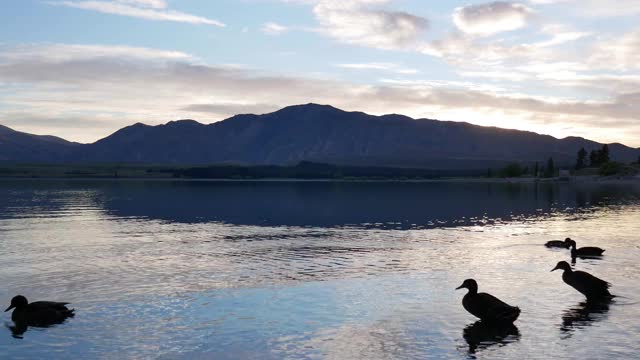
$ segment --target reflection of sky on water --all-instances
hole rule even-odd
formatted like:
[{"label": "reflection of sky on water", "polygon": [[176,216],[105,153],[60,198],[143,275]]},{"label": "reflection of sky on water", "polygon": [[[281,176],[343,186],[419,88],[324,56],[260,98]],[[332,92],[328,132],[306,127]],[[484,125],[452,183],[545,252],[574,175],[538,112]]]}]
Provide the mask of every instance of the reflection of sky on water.
[{"label": "reflection of sky on water", "polygon": [[[276,184],[294,189],[254,189],[239,197],[247,209],[252,209],[250,197],[260,206],[245,213],[218,204],[209,208],[211,192],[218,196],[221,190],[198,184],[192,190],[187,183],[40,183],[0,183],[0,222],[1,300],[22,292],[32,299],[70,300],[81,315],[52,329],[29,329],[21,342],[0,331],[0,357],[22,354],[60,358],[101,353],[113,356],[180,358],[359,358],[376,359],[437,357],[460,358],[468,355],[469,345],[462,333],[475,320],[459,305],[463,294],[453,290],[464,278],[475,277],[481,288],[524,310],[517,324],[520,337],[476,348],[477,358],[549,358],[631,356],[640,349],[632,340],[640,333],[640,306],[632,304],[640,295],[637,288],[640,222],[639,194],[633,187],[573,188],[558,185],[552,204],[563,211],[550,213],[540,205],[549,199],[527,186],[516,191],[495,190],[486,198],[486,184],[465,189],[411,184],[425,188],[413,192],[441,197],[432,203],[443,204],[448,197],[461,208],[442,211],[446,219],[478,218],[477,210],[487,211],[487,218],[504,217],[501,207],[517,201],[515,221],[422,229],[440,212],[404,194],[404,184],[375,184],[369,196],[361,188],[354,196],[349,184],[322,184],[332,190],[312,186],[314,194],[301,194],[301,184]],[[580,244],[600,246],[608,250],[601,261],[579,260],[576,266],[614,283],[612,292],[630,299],[611,304],[606,313],[588,313],[586,320],[575,306],[583,300],[580,294],[564,284],[558,274],[548,272],[558,261],[570,258],[564,249],[550,250],[541,245],[548,239],[576,238]],[[335,214],[319,213],[320,222],[296,226],[310,218],[321,205],[310,205],[309,213],[298,215],[297,209],[311,198],[344,210]],[[382,194],[398,194],[411,205],[405,213],[394,200],[385,207],[369,209],[373,202],[348,205],[360,198],[374,199]],[[268,210],[280,207],[269,200],[274,194],[293,193],[283,210],[272,217],[269,226],[259,220]],[[380,223],[401,222],[400,226],[345,226],[362,216],[370,216]],[[165,193],[170,202],[157,201],[141,206],[138,199],[161,198]],[[588,199],[589,207],[576,209],[577,198]],[[182,212],[188,200],[200,205]],[[479,206],[489,198],[495,205]],[[363,213],[351,215],[353,208]]]}]

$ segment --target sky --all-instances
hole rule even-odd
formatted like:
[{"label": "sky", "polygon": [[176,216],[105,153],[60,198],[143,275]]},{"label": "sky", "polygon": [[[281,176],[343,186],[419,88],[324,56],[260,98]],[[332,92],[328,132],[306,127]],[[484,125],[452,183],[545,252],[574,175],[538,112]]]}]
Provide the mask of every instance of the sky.
[{"label": "sky", "polygon": [[194,119],[206,124],[240,113],[267,113],[289,105],[311,103],[329,104],[342,109],[377,114],[397,113],[419,118],[460,121],[481,125],[526,130],[558,137],[579,136],[602,142],[619,142],[640,148],[640,0],[588,0],[461,1],[388,0],[2,0],[0,15],[0,124],[29,133],[54,135],[78,142],[93,142],[133,123],[159,124],[178,119]]}]

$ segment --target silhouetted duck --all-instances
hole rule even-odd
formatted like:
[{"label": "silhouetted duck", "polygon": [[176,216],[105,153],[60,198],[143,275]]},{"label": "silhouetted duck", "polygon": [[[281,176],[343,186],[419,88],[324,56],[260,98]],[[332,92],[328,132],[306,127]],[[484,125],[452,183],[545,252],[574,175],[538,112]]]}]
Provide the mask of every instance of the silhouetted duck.
[{"label": "silhouetted duck", "polygon": [[579,257],[601,256],[605,250],[598,247],[586,247],[576,248],[577,245],[575,241],[569,238],[568,237],[565,241],[567,248],[571,247],[571,254],[572,258]]},{"label": "silhouetted duck", "polygon": [[472,279],[467,279],[456,289],[466,288],[470,291],[463,297],[462,305],[468,312],[486,322],[491,323],[513,323],[518,317],[520,313],[520,309],[509,305],[489,294],[485,293],[478,293],[478,286],[476,281]]},{"label": "silhouetted duck", "polygon": [[580,271],[573,271],[570,265],[565,261],[561,261],[550,271],[563,270],[562,278],[565,283],[571,286],[587,297],[587,301],[601,301],[602,299],[611,298],[612,296],[608,290],[610,285],[609,283],[594,276],[586,272]]},{"label": "silhouetted duck", "polygon": [[560,240],[552,240],[545,243],[545,246],[549,248],[569,248],[569,246],[567,242],[567,240],[571,240],[570,238],[566,238],[564,241]]},{"label": "silhouetted duck", "polygon": [[34,326],[46,326],[63,322],[66,318],[74,316],[74,309],[69,309],[65,306],[70,303],[62,302],[58,302],[40,301],[29,303],[25,297],[21,295],[17,295],[12,299],[11,304],[4,312],[14,309],[12,316],[13,322]]}]

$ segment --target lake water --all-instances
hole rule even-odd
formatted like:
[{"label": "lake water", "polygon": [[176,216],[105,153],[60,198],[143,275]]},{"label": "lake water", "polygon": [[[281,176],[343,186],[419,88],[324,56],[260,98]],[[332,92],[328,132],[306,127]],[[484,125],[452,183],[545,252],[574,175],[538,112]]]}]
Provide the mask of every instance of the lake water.
[{"label": "lake water", "polygon": [[[559,184],[255,182],[0,180],[0,306],[7,307],[12,296],[23,293],[30,300],[70,301],[77,317],[50,328],[30,328],[23,334],[12,333],[9,313],[3,313],[0,335],[0,358],[296,359],[555,358],[603,359],[636,357],[640,350],[640,185]],[[595,310],[583,306],[583,296],[562,282],[560,272],[549,272],[559,260],[569,260],[568,250],[548,250],[542,243],[571,236],[581,245],[607,248],[602,260],[578,260],[575,266],[611,282],[616,299],[609,305]],[[453,290],[470,276],[477,280],[481,289],[523,309],[515,328],[488,334],[460,305],[465,290]]]}]

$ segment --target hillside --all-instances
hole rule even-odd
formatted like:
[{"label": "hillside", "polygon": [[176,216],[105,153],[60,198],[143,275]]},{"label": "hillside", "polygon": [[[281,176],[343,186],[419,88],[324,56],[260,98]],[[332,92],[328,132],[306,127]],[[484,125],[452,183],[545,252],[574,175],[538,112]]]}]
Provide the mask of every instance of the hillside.
[{"label": "hillside", "polygon": [[0,161],[23,162],[57,162],[68,157],[73,156],[73,152],[79,145],[54,136],[40,136],[16,131],[4,126],[0,125]]}]

